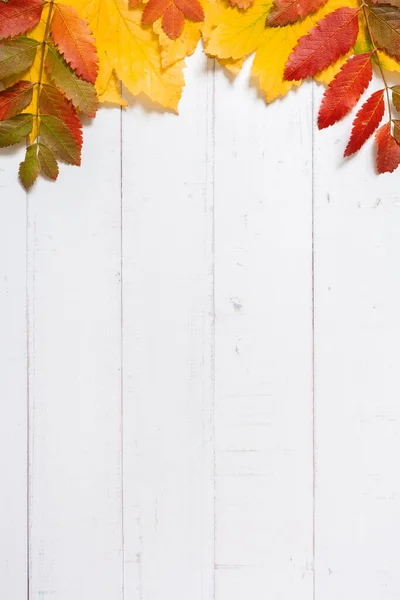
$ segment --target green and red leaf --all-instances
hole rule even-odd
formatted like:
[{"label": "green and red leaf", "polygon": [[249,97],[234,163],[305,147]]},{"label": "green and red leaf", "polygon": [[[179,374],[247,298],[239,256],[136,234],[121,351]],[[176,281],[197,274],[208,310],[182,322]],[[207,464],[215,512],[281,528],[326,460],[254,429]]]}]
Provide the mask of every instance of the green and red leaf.
[{"label": "green and red leaf", "polygon": [[39,43],[35,40],[24,37],[17,38],[0,42],[0,81],[12,76],[17,75],[26,71],[31,67],[35,59],[37,50]]},{"label": "green and red leaf", "polygon": [[58,164],[54,154],[50,148],[39,142],[38,147],[38,156],[41,168],[41,173],[51,180],[55,180],[58,178],[59,170]]},{"label": "green and red leaf", "polygon": [[371,53],[364,53],[349,58],[335,77],[330,83],[324,94],[318,116],[318,128],[322,129],[332,125],[344,117],[356,105],[362,94],[368,86],[372,78],[372,72]]},{"label": "green and red leaf", "polygon": [[10,0],[7,2],[0,2],[0,39],[14,37],[26,33],[35,27],[39,22],[44,4],[42,0]]},{"label": "green and red leaf", "polygon": [[375,91],[362,106],[355,117],[351,134],[350,139],[344,153],[345,157],[349,156],[359,150],[365,142],[373,133],[383,118],[384,110],[384,89]]},{"label": "green and red leaf", "polygon": [[0,122],[19,113],[29,105],[32,99],[33,91],[33,84],[30,82],[24,81],[20,81],[12,86],[0,92]]},{"label": "green and red leaf", "polygon": [[284,73],[284,81],[296,81],[319,73],[349,51],[355,43],[359,29],[358,20],[358,8],[343,7],[336,10],[320,20],[314,28],[306,35],[301,37],[289,58]]},{"label": "green and red leaf", "polygon": [[27,190],[33,185],[37,178],[40,173],[40,164],[37,153],[37,144],[29,146],[26,150],[25,159],[20,163],[19,172],[19,177],[23,187]]},{"label": "green and red leaf", "polygon": [[98,69],[98,58],[94,39],[86,21],[80,18],[75,8],[68,5],[54,4],[54,14],[51,23],[51,34],[53,39],[59,50],[67,62],[76,73],[86,81],[94,84],[96,80]]},{"label": "green and red leaf", "polygon": [[43,85],[41,90],[39,102],[40,111],[41,115],[48,115],[57,117],[59,119],[66,125],[73,135],[79,147],[82,148],[82,124],[72,103],[58,90],[53,86],[47,85]]},{"label": "green and red leaf", "polygon": [[75,137],[66,125],[61,120],[54,116],[46,115],[42,115],[40,119],[40,139],[49,149],[53,151],[56,156],[67,163],[79,166],[81,162],[81,149],[77,143]]}]

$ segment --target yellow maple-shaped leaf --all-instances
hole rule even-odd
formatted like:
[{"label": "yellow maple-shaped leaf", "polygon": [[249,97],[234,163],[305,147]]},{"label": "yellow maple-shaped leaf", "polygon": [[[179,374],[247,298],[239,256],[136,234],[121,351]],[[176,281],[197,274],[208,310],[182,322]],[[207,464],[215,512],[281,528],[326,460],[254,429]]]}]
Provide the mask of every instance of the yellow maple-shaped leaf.
[{"label": "yellow maple-shaped leaf", "polygon": [[184,65],[183,61],[175,62],[170,68],[162,69],[158,38],[151,28],[144,28],[141,24],[142,8],[128,9],[127,4],[124,0],[64,0],[77,9],[80,16],[86,19],[95,38],[99,57],[99,72],[96,84],[96,88],[100,99],[107,97],[107,89],[110,84],[110,78],[114,72],[117,77],[134,96],[142,93],[146,94],[149,98],[165,107],[176,111],[184,83],[184,79],[182,71]]},{"label": "yellow maple-shaped leaf", "polygon": [[193,54],[201,38],[202,23],[186,20],[182,34],[177,39],[171,40],[162,29],[161,18],[154,23],[153,28],[158,37],[161,50],[161,56],[162,68],[165,69],[188,56]]}]

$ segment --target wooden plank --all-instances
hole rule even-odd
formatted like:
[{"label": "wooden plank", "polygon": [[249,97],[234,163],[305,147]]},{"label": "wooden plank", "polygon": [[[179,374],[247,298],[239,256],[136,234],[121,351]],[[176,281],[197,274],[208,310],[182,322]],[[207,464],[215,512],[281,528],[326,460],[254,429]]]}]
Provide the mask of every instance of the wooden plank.
[{"label": "wooden plank", "polygon": [[53,597],[59,600],[99,600],[122,599],[122,559],[120,414],[120,344],[120,110],[102,110],[93,126],[85,129],[85,149],[82,169],[62,168],[57,186],[41,181],[29,198],[29,265],[30,355],[30,501],[30,561],[31,567],[30,600]]},{"label": "wooden plank", "polygon": [[268,107],[248,86],[249,68],[247,64],[245,69],[233,83],[219,70],[216,86],[215,221],[216,396],[216,600],[243,600],[286,599],[311,600],[313,585],[313,558],[312,331],[311,160],[312,156],[310,86]]},{"label": "wooden plank", "polygon": [[[373,140],[353,159],[344,161],[341,156],[350,132],[351,118],[341,124],[315,135],[315,278],[317,491],[316,498],[316,596],[325,600],[358,598],[388,600],[398,596],[400,580],[397,558],[399,551],[400,517],[399,513],[400,479],[398,460],[400,453],[400,383],[398,366],[400,357],[400,277],[398,263],[400,248],[400,195],[398,191],[398,174],[376,176],[373,165]],[[322,90],[317,89],[315,107],[317,111]]]},{"label": "wooden plank", "polygon": [[213,458],[212,435],[213,375],[213,197],[212,193],[213,93],[213,73],[200,51],[188,61],[187,82],[180,108],[180,116],[147,111],[145,106],[138,105],[126,112],[123,122],[123,223],[124,424],[125,590],[126,598],[149,600],[211,600],[213,596]]},{"label": "wooden plank", "polygon": [[26,597],[27,583],[27,430],[26,340],[26,200],[25,193],[18,183],[18,164],[24,152],[12,152],[4,149],[1,153],[0,186],[0,329],[1,334],[0,355],[0,404],[2,416],[0,420],[0,466],[1,492],[0,528],[2,541],[0,549],[0,597],[12,600],[22,600]]}]

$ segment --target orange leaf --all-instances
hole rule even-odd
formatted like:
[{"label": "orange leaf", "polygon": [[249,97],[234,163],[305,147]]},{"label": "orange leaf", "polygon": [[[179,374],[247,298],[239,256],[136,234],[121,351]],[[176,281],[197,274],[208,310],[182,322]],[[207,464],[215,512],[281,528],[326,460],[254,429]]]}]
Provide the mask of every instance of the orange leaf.
[{"label": "orange leaf", "polygon": [[349,156],[359,150],[364,143],[372,134],[378,126],[384,114],[384,90],[382,89],[372,94],[359,110],[354,120],[350,139],[344,153],[345,157]]},{"label": "orange leaf", "polygon": [[163,15],[168,6],[171,4],[172,0],[150,0],[146,5],[142,15],[142,25],[150,25]]},{"label": "orange leaf", "polygon": [[326,4],[327,0],[275,0],[272,9],[267,18],[266,24],[270,26],[284,26],[302,19],[315,12],[325,4]]},{"label": "orange leaf", "polygon": [[163,29],[170,39],[174,40],[180,36],[183,30],[184,24],[184,15],[178,7],[172,2],[167,8],[164,13],[163,17],[162,24]]},{"label": "orange leaf", "polygon": [[335,77],[330,83],[324,94],[318,116],[318,128],[322,129],[332,125],[341,119],[356,105],[362,94],[368,86],[372,78],[372,74],[371,53],[364,53],[349,58]]},{"label": "orange leaf", "polygon": [[301,37],[289,58],[284,73],[284,81],[296,81],[309,76],[313,76],[326,68],[349,51],[356,41],[359,28],[358,17],[359,8],[342,7],[329,14],[318,22],[316,26],[306,35]]},{"label": "orange leaf", "polygon": [[229,0],[230,3],[232,7],[236,7],[242,10],[245,10],[252,6],[254,2],[254,0]]},{"label": "orange leaf", "polygon": [[390,122],[382,126],[376,133],[377,153],[376,161],[378,173],[392,172],[397,168],[400,163],[400,146],[391,134],[390,127]]},{"label": "orange leaf", "polygon": [[11,37],[23,34],[32,29],[39,23],[43,7],[42,0],[10,0],[7,2],[0,2],[0,39]]},{"label": "orange leaf", "polygon": [[74,7],[61,4],[56,4],[54,7],[54,15],[51,24],[51,35],[59,50],[63,55],[65,59],[76,72],[84,80],[94,84],[96,80],[98,69],[98,59],[96,51],[95,42],[86,21],[80,18]]},{"label": "orange leaf", "polygon": [[204,11],[202,6],[198,0],[174,0],[176,5],[184,15],[188,19],[195,22],[200,22],[204,20]]}]

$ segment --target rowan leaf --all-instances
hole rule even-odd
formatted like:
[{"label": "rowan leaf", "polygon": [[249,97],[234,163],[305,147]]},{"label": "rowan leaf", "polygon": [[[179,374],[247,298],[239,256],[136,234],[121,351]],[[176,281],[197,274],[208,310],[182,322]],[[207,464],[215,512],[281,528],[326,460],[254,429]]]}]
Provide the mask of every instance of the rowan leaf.
[{"label": "rowan leaf", "polygon": [[34,184],[37,178],[40,173],[40,164],[37,153],[37,145],[36,144],[29,146],[26,150],[25,159],[20,163],[19,170],[19,177],[23,187],[27,190]]},{"label": "rowan leaf", "polygon": [[400,146],[391,134],[390,125],[390,121],[378,129],[375,136],[377,147],[376,164],[378,173],[392,172],[397,168],[400,163]]},{"label": "rowan leaf", "polygon": [[0,39],[15,37],[24,34],[35,27],[38,23],[40,19],[43,7],[43,0],[10,0],[7,2],[0,2]]},{"label": "rowan leaf", "polygon": [[186,18],[194,22],[200,22],[204,20],[204,11],[202,6],[199,0],[174,0],[175,5],[179,8]]},{"label": "rowan leaf", "polygon": [[396,110],[400,111],[400,87],[399,85],[392,87],[392,100]]},{"label": "rowan leaf", "polygon": [[44,85],[41,90],[39,102],[39,106],[41,115],[48,115],[56,117],[64,123],[73,135],[80,149],[82,146],[82,124],[71,101],[70,101],[58,90],[54,86]]},{"label": "rowan leaf", "polygon": [[275,0],[272,9],[267,18],[267,25],[275,27],[278,26],[284,26],[295,22],[304,18],[320,9],[328,0]]},{"label": "rowan leaf", "polygon": [[41,143],[37,144],[39,149],[38,154],[38,158],[40,163],[41,171],[45,176],[52,180],[56,180],[58,178],[59,170],[57,161],[53,152],[48,147]]},{"label": "rowan leaf", "polygon": [[377,91],[371,95],[358,111],[354,120],[350,139],[345,150],[344,155],[345,157],[349,156],[359,150],[365,142],[372,134],[378,126],[382,119],[384,112],[384,89]]},{"label": "rowan leaf", "polygon": [[33,86],[30,82],[24,81],[20,81],[12,86],[0,92],[0,122],[19,113],[29,105],[32,99],[33,91]]},{"label": "rowan leaf", "polygon": [[67,62],[76,72],[81,77],[85,80],[93,84],[95,83],[98,70],[98,59],[93,37],[86,21],[80,18],[75,8],[72,6],[61,4],[54,4],[54,14],[51,23],[51,34],[54,41],[59,50]]},{"label": "rowan leaf", "polygon": [[20,115],[16,115],[10,118],[0,122],[0,148],[11,146],[19,143],[30,134],[33,124],[33,114],[22,114]]},{"label": "rowan leaf", "polygon": [[86,19],[95,38],[99,56],[99,71],[96,86],[100,98],[108,85],[113,71],[131,93],[135,95],[142,93],[146,94],[149,98],[165,107],[176,110],[181,95],[184,82],[182,70],[184,65],[181,60],[166,69],[162,69],[160,51],[157,37],[150,28],[144,28],[141,23],[142,8],[129,9],[125,0],[69,0],[68,3],[76,7],[80,16]]},{"label": "rowan leaf", "polygon": [[55,47],[49,44],[45,63],[47,72],[55,84],[74,105],[82,113],[90,117],[94,117],[97,109],[97,99],[95,87],[90,83],[77,76],[75,72],[71,69],[63,58],[58,52]]},{"label": "rowan leaf", "polygon": [[332,125],[344,117],[356,105],[362,94],[368,86],[372,78],[372,72],[371,53],[364,53],[349,58],[335,77],[330,83],[324,94],[318,116],[318,128],[322,129]]},{"label": "rowan leaf", "polygon": [[184,26],[185,18],[182,12],[176,5],[174,2],[171,2],[164,12],[162,19],[162,25],[163,29],[166,34],[170,39],[174,40],[180,36],[183,30]]},{"label": "rowan leaf", "polygon": [[320,72],[349,51],[356,41],[358,32],[358,15],[359,9],[342,7],[320,20],[314,28],[306,35],[301,38],[289,57],[284,74],[284,79],[289,81],[302,79]]},{"label": "rowan leaf", "polygon": [[38,42],[29,38],[23,37],[0,42],[0,81],[13,76],[22,73],[30,68],[34,62],[38,46]]},{"label": "rowan leaf", "polygon": [[40,118],[40,140],[53,151],[55,155],[67,163],[79,166],[81,163],[81,150],[74,136],[67,126],[59,119],[56,116],[44,115]]},{"label": "rowan leaf", "polygon": [[162,16],[167,8],[172,4],[172,0],[149,0],[144,9],[142,16],[142,25],[150,25]]},{"label": "rowan leaf", "polygon": [[255,0],[229,0],[230,4],[232,7],[236,7],[242,10],[246,10],[251,6],[253,5],[254,1]]},{"label": "rowan leaf", "polygon": [[375,46],[380,49],[399,60],[400,60],[400,12],[397,7],[389,6],[378,6],[370,5],[368,8],[368,20]]},{"label": "rowan leaf", "polygon": [[400,121],[398,120],[393,120],[393,134],[395,139],[398,144],[400,144]]}]

